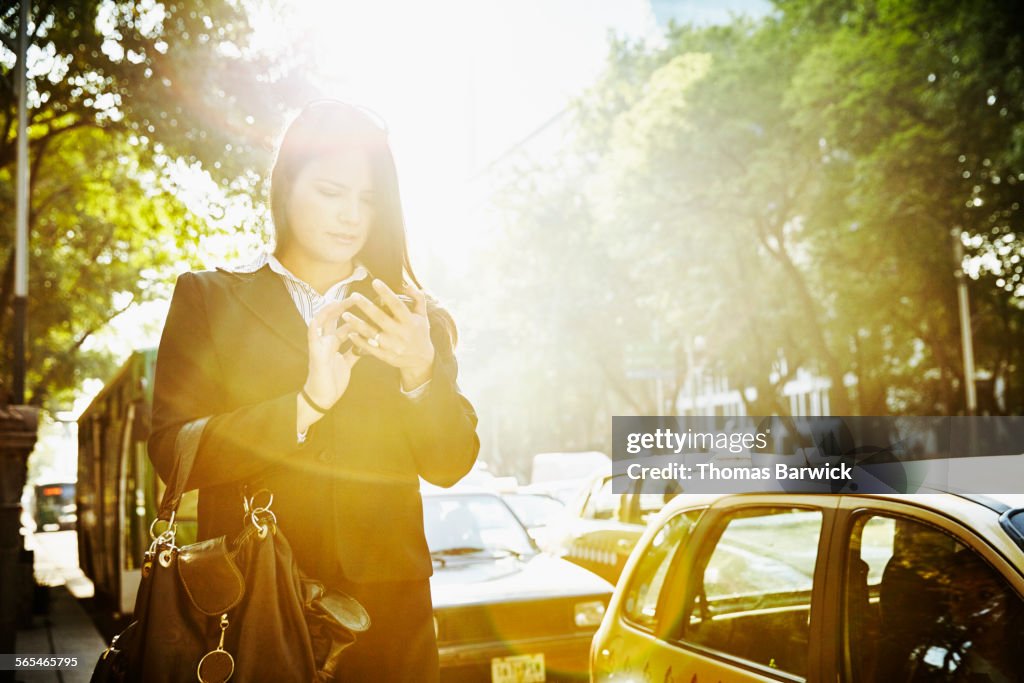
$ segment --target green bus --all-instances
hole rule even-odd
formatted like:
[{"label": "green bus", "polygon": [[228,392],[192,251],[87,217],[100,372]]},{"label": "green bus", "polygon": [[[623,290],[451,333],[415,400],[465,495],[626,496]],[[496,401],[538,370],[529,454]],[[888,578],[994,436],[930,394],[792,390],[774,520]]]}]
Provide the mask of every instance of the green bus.
[{"label": "green bus", "polygon": [[[156,349],[135,351],[118,370],[78,419],[78,479],[76,492],[79,562],[84,574],[93,581],[97,597],[109,603],[116,614],[129,614],[134,608],[135,597],[141,577],[141,560],[151,541],[148,531],[164,488],[148,457],[146,445],[149,433]],[[177,517],[179,545],[195,539],[197,492],[184,495]]]}]

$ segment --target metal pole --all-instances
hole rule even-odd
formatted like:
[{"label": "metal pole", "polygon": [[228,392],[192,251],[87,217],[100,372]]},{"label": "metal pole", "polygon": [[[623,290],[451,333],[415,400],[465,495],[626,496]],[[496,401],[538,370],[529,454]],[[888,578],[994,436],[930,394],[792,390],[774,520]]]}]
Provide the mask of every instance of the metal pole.
[{"label": "metal pole", "polygon": [[18,33],[17,83],[18,97],[16,212],[15,271],[14,296],[14,370],[11,402],[16,405],[24,404],[25,398],[28,274],[28,232],[29,186],[27,119],[27,29],[29,14],[29,0],[22,0],[20,4],[20,17]]},{"label": "metal pole", "polygon": [[977,401],[971,321],[966,276],[963,270],[964,252],[962,238],[962,229],[957,228],[953,230],[954,244],[954,251],[956,262],[955,277],[956,275],[959,309],[959,317],[961,332],[966,400],[966,414],[973,417],[977,412]]}]

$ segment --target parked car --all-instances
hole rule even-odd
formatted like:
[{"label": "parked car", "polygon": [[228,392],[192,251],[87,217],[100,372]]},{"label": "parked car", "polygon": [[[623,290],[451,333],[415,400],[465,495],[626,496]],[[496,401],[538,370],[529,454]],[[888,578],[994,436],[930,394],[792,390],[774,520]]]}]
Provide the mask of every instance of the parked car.
[{"label": "parked car", "polygon": [[539,453],[533,456],[530,478],[530,484],[542,484],[565,481],[587,479],[595,475],[610,474],[612,467],[611,459],[604,453],[597,451],[576,451],[574,452],[557,452]]},{"label": "parked car", "polygon": [[526,484],[516,487],[518,491],[523,493],[549,496],[559,501],[565,505],[571,504],[579,495],[582,490],[590,485],[594,475],[590,476]]},{"label": "parked car", "polygon": [[[564,515],[548,532],[543,548],[591,571],[614,584],[617,580],[634,546],[641,536],[648,520],[681,490],[677,482],[670,480],[648,481],[642,491],[640,481],[630,480],[621,475],[596,476],[568,506]],[[626,493],[614,493],[617,488]]]},{"label": "parked car", "polygon": [[502,683],[588,679],[588,649],[613,588],[606,582],[564,560],[540,553],[521,522],[498,494],[485,491],[437,491],[423,494],[425,530],[435,569],[431,584],[443,681],[488,681]]},{"label": "parked car", "polygon": [[552,524],[556,523],[564,515],[565,505],[562,501],[547,494],[535,493],[526,493],[519,491],[512,491],[501,494],[505,501],[512,509],[539,547],[544,547],[550,534]]},{"label": "parked car", "polygon": [[949,494],[899,496],[754,494],[719,496],[678,495],[651,524],[629,560],[592,646],[592,681],[740,681],[948,682],[1024,680],[1024,511],[1024,497],[962,497]]}]

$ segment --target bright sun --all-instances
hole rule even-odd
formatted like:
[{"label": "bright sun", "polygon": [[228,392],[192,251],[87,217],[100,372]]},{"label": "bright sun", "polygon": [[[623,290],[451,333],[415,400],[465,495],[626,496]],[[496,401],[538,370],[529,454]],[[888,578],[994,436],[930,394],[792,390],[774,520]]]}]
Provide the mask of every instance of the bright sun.
[{"label": "bright sun", "polygon": [[269,52],[286,51],[298,45],[313,52],[321,94],[369,106],[387,122],[399,172],[414,261],[452,265],[470,259],[473,239],[464,217],[481,198],[467,196],[467,181],[475,171],[473,110],[475,70],[472,54],[477,39],[466,29],[466,22],[473,20],[471,3],[449,0],[433,3],[405,1],[351,3],[322,0],[307,2],[281,0],[274,5],[265,5],[253,15],[254,45]]}]

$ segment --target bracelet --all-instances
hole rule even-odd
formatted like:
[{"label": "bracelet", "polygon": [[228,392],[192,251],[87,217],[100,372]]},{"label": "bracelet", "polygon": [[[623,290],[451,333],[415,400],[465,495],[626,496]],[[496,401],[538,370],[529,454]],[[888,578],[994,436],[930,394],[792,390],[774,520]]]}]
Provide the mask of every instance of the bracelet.
[{"label": "bracelet", "polygon": [[315,411],[323,415],[327,413],[328,409],[323,408],[313,401],[306,391],[304,387],[300,390],[300,394],[307,404]]}]

